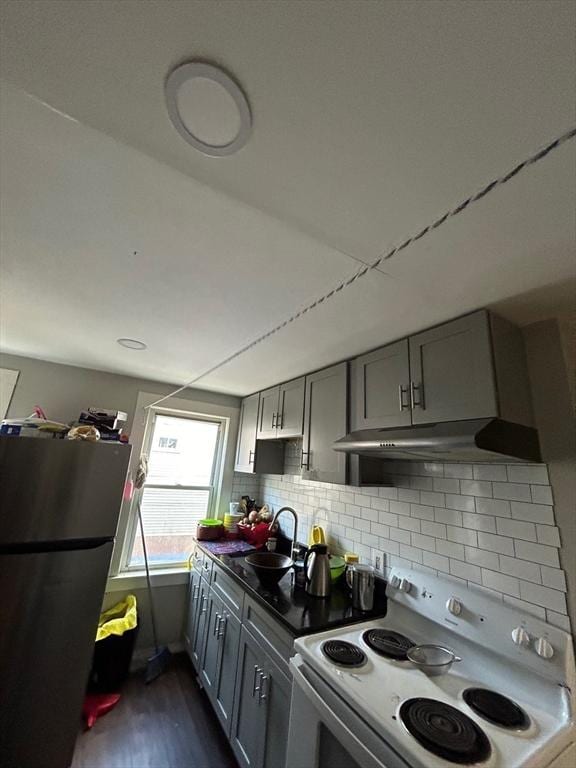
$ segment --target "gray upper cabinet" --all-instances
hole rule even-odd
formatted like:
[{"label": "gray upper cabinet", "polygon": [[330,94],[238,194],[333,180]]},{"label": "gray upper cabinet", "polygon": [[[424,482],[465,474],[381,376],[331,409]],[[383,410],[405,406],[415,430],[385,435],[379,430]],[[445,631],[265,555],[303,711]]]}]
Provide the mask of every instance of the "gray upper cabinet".
[{"label": "gray upper cabinet", "polygon": [[348,363],[344,362],[318,372],[306,377],[304,432],[302,459],[303,476],[319,481],[345,484],[347,480],[347,458],[345,454],[333,450],[333,442],[347,434],[348,420]]},{"label": "gray upper cabinet", "polygon": [[353,430],[405,426],[411,424],[409,355],[408,339],[403,339],[355,359],[355,416]]},{"label": "gray upper cabinet", "polygon": [[276,427],[277,425],[277,435],[281,438],[290,438],[302,436],[303,432],[304,407],[305,387],[305,376],[301,378],[282,384],[279,389],[279,401]]},{"label": "gray upper cabinet", "polygon": [[492,358],[492,349],[489,317],[487,311],[480,311],[426,331],[409,338],[411,383],[410,392],[413,424],[418,424],[499,416],[496,386]]},{"label": "gray upper cabinet", "polygon": [[242,400],[240,415],[235,464],[235,471],[247,473],[283,473],[284,451],[283,443],[265,442],[257,439],[258,422],[260,410],[260,393],[256,393]]},{"label": "gray upper cabinet", "polygon": [[246,398],[242,401],[240,416],[235,467],[236,471],[252,473],[254,470],[254,466],[256,450],[256,439],[259,410],[260,394],[257,393]]},{"label": "gray upper cabinet", "polygon": [[260,405],[258,419],[257,439],[269,439],[277,437],[277,426],[279,397],[280,387],[276,386],[260,393]]}]

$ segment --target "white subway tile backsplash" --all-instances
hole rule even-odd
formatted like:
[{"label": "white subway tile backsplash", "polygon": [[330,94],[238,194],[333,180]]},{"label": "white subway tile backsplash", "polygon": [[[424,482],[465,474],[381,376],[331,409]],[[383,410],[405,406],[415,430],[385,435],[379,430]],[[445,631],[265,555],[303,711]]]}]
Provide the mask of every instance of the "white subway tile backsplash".
[{"label": "white subway tile backsplash", "polygon": [[531,499],[530,486],[515,483],[493,482],[492,485],[494,499],[502,499],[522,501],[530,501]]},{"label": "white subway tile backsplash", "polygon": [[536,531],[534,524],[503,518],[499,518],[496,520],[497,530],[498,534],[502,535],[534,542],[537,540]]},{"label": "white subway tile backsplash", "polygon": [[547,485],[549,481],[548,478],[548,473],[546,465],[531,464],[527,465],[522,465],[508,465],[508,477],[510,482],[519,483],[527,483]]},{"label": "white subway tile backsplash", "polygon": [[465,560],[475,565],[493,570],[499,570],[500,568],[499,555],[495,553],[468,546],[465,546]]},{"label": "white subway tile backsplash", "polygon": [[561,541],[558,528],[546,525],[540,525],[536,525],[537,538],[538,542],[547,545],[557,547],[561,547]]},{"label": "white subway tile backsplash", "polygon": [[447,524],[462,526],[463,519],[461,511],[436,507],[434,509],[434,518],[436,522]]},{"label": "white subway tile backsplash", "polygon": [[514,576],[518,578],[537,583],[542,583],[540,567],[537,563],[535,563],[506,556],[507,555],[499,555],[500,563],[499,570],[503,573]]},{"label": "white subway tile backsplash", "polygon": [[483,514],[499,517],[511,517],[511,513],[510,502],[506,500],[476,499],[476,510],[478,514],[485,515]]},{"label": "white subway tile backsplash", "polygon": [[436,552],[450,558],[454,558],[462,560],[465,560],[464,551],[464,546],[458,543],[436,539]]},{"label": "white subway tile backsplash", "polygon": [[454,464],[446,463],[444,466],[444,476],[450,478],[473,479],[473,470],[472,465],[458,463]]},{"label": "white subway tile backsplash", "polygon": [[435,506],[439,506],[443,507],[445,502],[445,497],[443,493],[436,492],[430,491],[422,491],[420,495],[420,500],[423,505]]},{"label": "white subway tile backsplash", "polygon": [[514,543],[512,539],[498,535],[494,535],[489,533],[479,532],[478,535],[478,545],[480,548],[506,555],[514,556]]},{"label": "white subway tile backsplash", "polygon": [[[273,511],[284,505],[294,506],[300,516],[300,540],[306,541],[311,524],[325,525],[330,545],[335,551],[356,551],[363,561],[373,563],[375,554],[386,558],[386,567],[412,567],[446,576],[464,588],[480,590],[563,627],[567,627],[565,594],[566,580],[558,559],[559,532],[554,523],[553,501],[545,465],[477,464],[387,461],[388,486],[358,488],[300,478],[297,458],[289,459],[287,450],[286,475],[234,475],[233,499],[247,494],[272,505]],[[290,523],[287,519],[284,530],[289,534]]]},{"label": "white subway tile backsplash", "polygon": [[553,504],[553,500],[552,491],[550,486],[544,485],[531,485],[531,494],[533,502],[542,504],[551,505]]},{"label": "white subway tile backsplash", "polygon": [[445,507],[452,509],[456,509],[462,511],[471,512],[475,512],[475,501],[474,497],[455,494],[446,494]]},{"label": "white subway tile backsplash", "polygon": [[447,539],[451,541],[474,547],[477,547],[477,535],[476,531],[449,525],[447,528]]},{"label": "white subway tile backsplash", "polygon": [[460,481],[457,479],[435,477],[433,480],[433,487],[434,491],[457,494],[461,493],[460,492]]},{"label": "white subway tile backsplash", "polygon": [[424,551],[423,554],[423,563],[428,566],[442,572],[447,573],[449,572],[449,558],[435,553]]},{"label": "white subway tile backsplash", "polygon": [[501,465],[486,463],[488,464],[473,465],[473,476],[475,480],[496,481],[502,481],[506,482],[508,479],[506,465]]},{"label": "white subway tile backsplash", "polygon": [[553,567],[559,567],[559,563],[558,552],[556,548],[545,545],[518,540],[515,540],[515,549],[517,558],[528,560]]},{"label": "white subway tile backsplash", "polygon": [[520,597],[526,601],[563,614],[567,613],[565,595],[563,592],[543,586],[524,581],[520,581]]},{"label": "white subway tile backsplash", "polygon": [[496,518],[485,515],[481,515],[474,513],[463,513],[463,520],[462,524],[465,528],[492,533],[496,533]]},{"label": "white subway tile backsplash", "polygon": [[466,495],[478,497],[492,497],[492,483],[488,481],[474,480],[460,480],[461,494]]},{"label": "white subway tile backsplash", "polygon": [[514,519],[529,521],[535,523],[550,525],[555,524],[553,507],[545,505],[511,501],[511,512]]},{"label": "white subway tile backsplash", "polygon": [[563,570],[542,565],[540,566],[542,575],[542,582],[545,586],[562,591],[566,592],[567,590],[565,575]]},{"label": "white subway tile backsplash", "polygon": [[477,566],[467,562],[463,562],[455,559],[450,559],[450,573],[458,577],[477,583],[482,583],[481,573],[481,569]]},{"label": "white subway tile backsplash", "polygon": [[486,569],[482,569],[482,583],[489,588],[495,589],[503,593],[517,597],[520,597],[520,585],[518,579],[501,573]]}]

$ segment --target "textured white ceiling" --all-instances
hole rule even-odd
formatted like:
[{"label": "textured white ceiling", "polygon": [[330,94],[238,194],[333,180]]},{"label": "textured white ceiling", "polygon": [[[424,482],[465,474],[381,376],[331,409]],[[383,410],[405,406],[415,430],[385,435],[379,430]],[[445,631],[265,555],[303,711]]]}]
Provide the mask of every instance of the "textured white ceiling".
[{"label": "textured white ceiling", "polygon": [[[573,92],[575,87],[574,2],[409,2],[155,2],[63,2],[24,0],[1,4],[0,66],[6,81],[2,105],[2,329],[6,350],[177,382],[204,370],[355,270],[358,260],[369,260],[420,227],[575,123]],[[523,323],[542,314],[542,295],[549,306],[572,299],[565,286],[574,278],[574,148],[566,146],[383,268],[388,274],[373,274],[205,381],[203,386],[244,393],[342,358],[478,306],[494,303],[514,317],[519,293],[534,297],[520,312]],[[163,105],[162,80],[176,63],[194,57],[212,58],[229,67],[245,86],[254,111],[254,136],[238,156],[222,159],[205,158],[183,143],[170,125]],[[143,337],[151,349],[139,355],[115,347],[117,336]],[[23,94],[24,90],[80,121],[76,124]]]}]

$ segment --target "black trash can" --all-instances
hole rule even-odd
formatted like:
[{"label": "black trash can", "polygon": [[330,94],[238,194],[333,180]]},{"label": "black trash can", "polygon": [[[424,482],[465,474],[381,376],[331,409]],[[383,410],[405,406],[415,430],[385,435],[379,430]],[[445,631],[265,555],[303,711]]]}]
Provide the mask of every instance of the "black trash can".
[{"label": "black trash can", "polygon": [[87,688],[89,693],[107,693],[118,692],[129,675],[131,661],[138,630],[137,603],[135,595],[128,595],[124,600],[101,614],[99,624],[92,665]]}]

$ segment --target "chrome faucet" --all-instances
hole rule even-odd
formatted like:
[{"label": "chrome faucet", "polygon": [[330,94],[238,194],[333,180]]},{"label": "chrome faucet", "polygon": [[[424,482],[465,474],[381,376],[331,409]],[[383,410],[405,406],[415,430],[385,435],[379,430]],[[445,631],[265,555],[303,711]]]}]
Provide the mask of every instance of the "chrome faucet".
[{"label": "chrome faucet", "polygon": [[278,519],[282,512],[288,511],[293,514],[294,520],[294,529],[292,545],[290,555],[292,557],[294,557],[294,553],[297,548],[297,537],[298,519],[297,514],[294,509],[286,506],[278,510],[269,526],[271,530],[277,522]]}]

